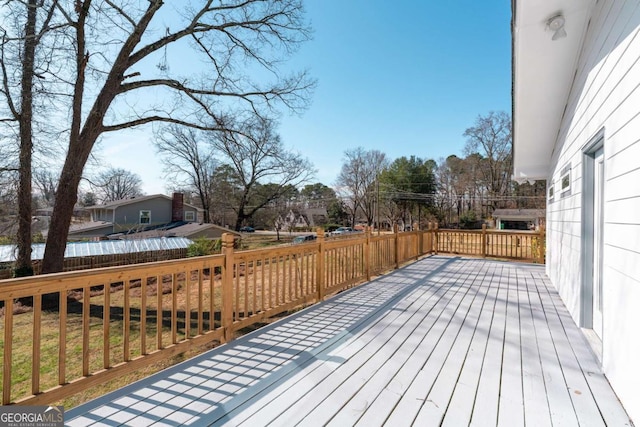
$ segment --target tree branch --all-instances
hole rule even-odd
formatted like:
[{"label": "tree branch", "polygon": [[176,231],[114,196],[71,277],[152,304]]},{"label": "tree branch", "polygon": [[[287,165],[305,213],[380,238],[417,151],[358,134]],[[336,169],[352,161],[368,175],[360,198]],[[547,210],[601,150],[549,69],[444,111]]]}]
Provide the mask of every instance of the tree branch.
[{"label": "tree branch", "polygon": [[112,125],[107,125],[102,127],[103,132],[111,132],[156,122],[170,123],[180,125],[190,128],[206,131],[224,131],[228,129],[218,126],[210,126],[200,125],[183,120],[160,116],[149,116],[130,121]]}]

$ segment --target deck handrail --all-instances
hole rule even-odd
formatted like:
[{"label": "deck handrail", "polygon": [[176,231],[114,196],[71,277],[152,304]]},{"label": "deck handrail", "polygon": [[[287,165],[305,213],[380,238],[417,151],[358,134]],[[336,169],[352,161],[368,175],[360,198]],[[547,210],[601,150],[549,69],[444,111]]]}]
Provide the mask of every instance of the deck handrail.
[{"label": "deck handrail", "polygon": [[[439,252],[463,253],[466,248],[470,255],[497,256],[490,242],[497,233],[489,231],[445,230],[430,225],[426,230],[390,233],[373,235],[370,230],[339,239],[327,239],[320,228],[315,242],[243,251],[234,250],[234,235],[224,234],[222,254],[207,256],[0,280],[0,297],[4,312],[0,325],[2,375],[1,386],[2,404],[24,404],[35,405],[52,403],[129,373],[144,366],[213,342],[229,342],[239,330],[298,307],[322,301],[329,295],[354,286],[424,255]],[[533,235],[544,240],[544,233],[502,233],[520,240],[519,245],[534,245]],[[529,259],[534,249],[512,252],[502,257]],[[15,315],[13,310],[21,304],[32,306],[30,312]],[[480,236],[482,250],[477,254],[476,236]],[[468,246],[459,244],[462,235],[467,240]]]}]

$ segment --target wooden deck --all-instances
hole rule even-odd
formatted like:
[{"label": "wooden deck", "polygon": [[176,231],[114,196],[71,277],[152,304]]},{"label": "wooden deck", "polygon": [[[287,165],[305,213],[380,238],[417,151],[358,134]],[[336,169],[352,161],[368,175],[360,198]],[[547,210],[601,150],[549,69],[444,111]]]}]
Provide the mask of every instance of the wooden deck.
[{"label": "wooden deck", "polygon": [[66,412],[66,419],[69,426],[128,425],[134,426],[219,425],[297,425],[482,426],[624,426],[632,424],[606,380],[584,338],[545,275],[543,266],[441,256],[430,257],[343,293],[282,320],[134,384]]}]

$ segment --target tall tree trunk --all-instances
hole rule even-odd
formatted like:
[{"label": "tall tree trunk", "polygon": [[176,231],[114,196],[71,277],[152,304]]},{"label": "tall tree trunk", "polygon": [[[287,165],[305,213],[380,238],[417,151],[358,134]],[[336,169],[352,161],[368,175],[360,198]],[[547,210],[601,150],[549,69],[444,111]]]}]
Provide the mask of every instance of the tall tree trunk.
[{"label": "tall tree trunk", "polygon": [[17,240],[18,251],[15,269],[15,276],[27,276],[33,274],[31,259],[32,230],[31,226],[32,220],[32,165],[33,137],[32,132],[33,100],[32,96],[36,41],[35,32],[37,13],[37,0],[29,0],[27,7],[27,17],[25,28],[24,55],[22,65],[21,94],[21,110],[19,120],[20,146],[19,162],[20,164],[18,198],[19,221],[18,225]]},{"label": "tall tree trunk", "polygon": [[75,24],[76,36],[76,79],[72,103],[72,121],[70,129],[69,147],[64,165],[61,173],[42,265],[42,273],[50,273],[62,271],[68,234],[75,204],[77,200],[78,188],[84,167],[96,141],[104,130],[103,119],[118,92],[124,73],[128,66],[130,56],[156,11],[163,5],[160,0],[150,1],[147,12],[132,32],[117,56],[104,83],[91,108],[83,125],[81,125],[83,117],[82,111],[86,68],[90,54],[86,51],[85,30],[85,23],[91,7],[91,0],[79,3],[78,20]]},{"label": "tall tree trunk", "polygon": [[73,215],[74,207],[77,201],[77,191],[82,175],[83,168],[85,162],[78,161],[77,157],[68,155],[59,182],[59,188],[65,188],[67,191],[59,191],[55,201],[49,229],[42,267],[42,272],[46,273],[59,272],[63,270],[64,262],[64,256],[71,219]]}]

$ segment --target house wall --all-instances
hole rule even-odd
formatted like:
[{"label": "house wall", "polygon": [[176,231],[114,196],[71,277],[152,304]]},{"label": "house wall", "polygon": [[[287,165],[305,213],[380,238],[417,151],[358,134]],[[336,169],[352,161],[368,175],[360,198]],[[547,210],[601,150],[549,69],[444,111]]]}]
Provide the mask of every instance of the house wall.
[{"label": "house wall", "polygon": [[[603,305],[602,364],[606,375],[632,419],[640,421],[640,271],[640,151],[640,1],[609,0],[597,2],[589,26],[554,152],[548,185],[555,184],[554,200],[547,204],[547,268],[549,276],[578,324],[582,326],[581,293],[583,255],[581,242],[589,240],[588,231],[583,230],[582,216],[584,207],[583,174],[584,151],[599,133],[604,134],[605,182],[604,194]],[[560,190],[560,176],[567,165],[571,166],[571,191],[563,195]]]},{"label": "house wall", "polygon": [[103,221],[112,222],[113,220],[113,210],[111,209],[92,209],[92,221]]},{"label": "house wall", "polygon": [[[151,224],[162,224],[171,222],[172,216],[172,200],[164,197],[157,198],[141,200],[139,203],[131,203],[126,205],[120,206],[116,209],[115,222],[116,227],[122,227],[127,228],[139,224],[140,210],[151,210]],[[198,218],[196,209],[191,208],[185,205],[184,210],[185,212],[189,211],[194,213],[194,218]]]},{"label": "house wall", "polygon": [[147,199],[117,207],[115,217],[115,226],[129,228],[130,226],[139,224],[141,210],[149,210],[151,213],[150,224],[159,224],[171,222],[171,199],[160,198]]}]

